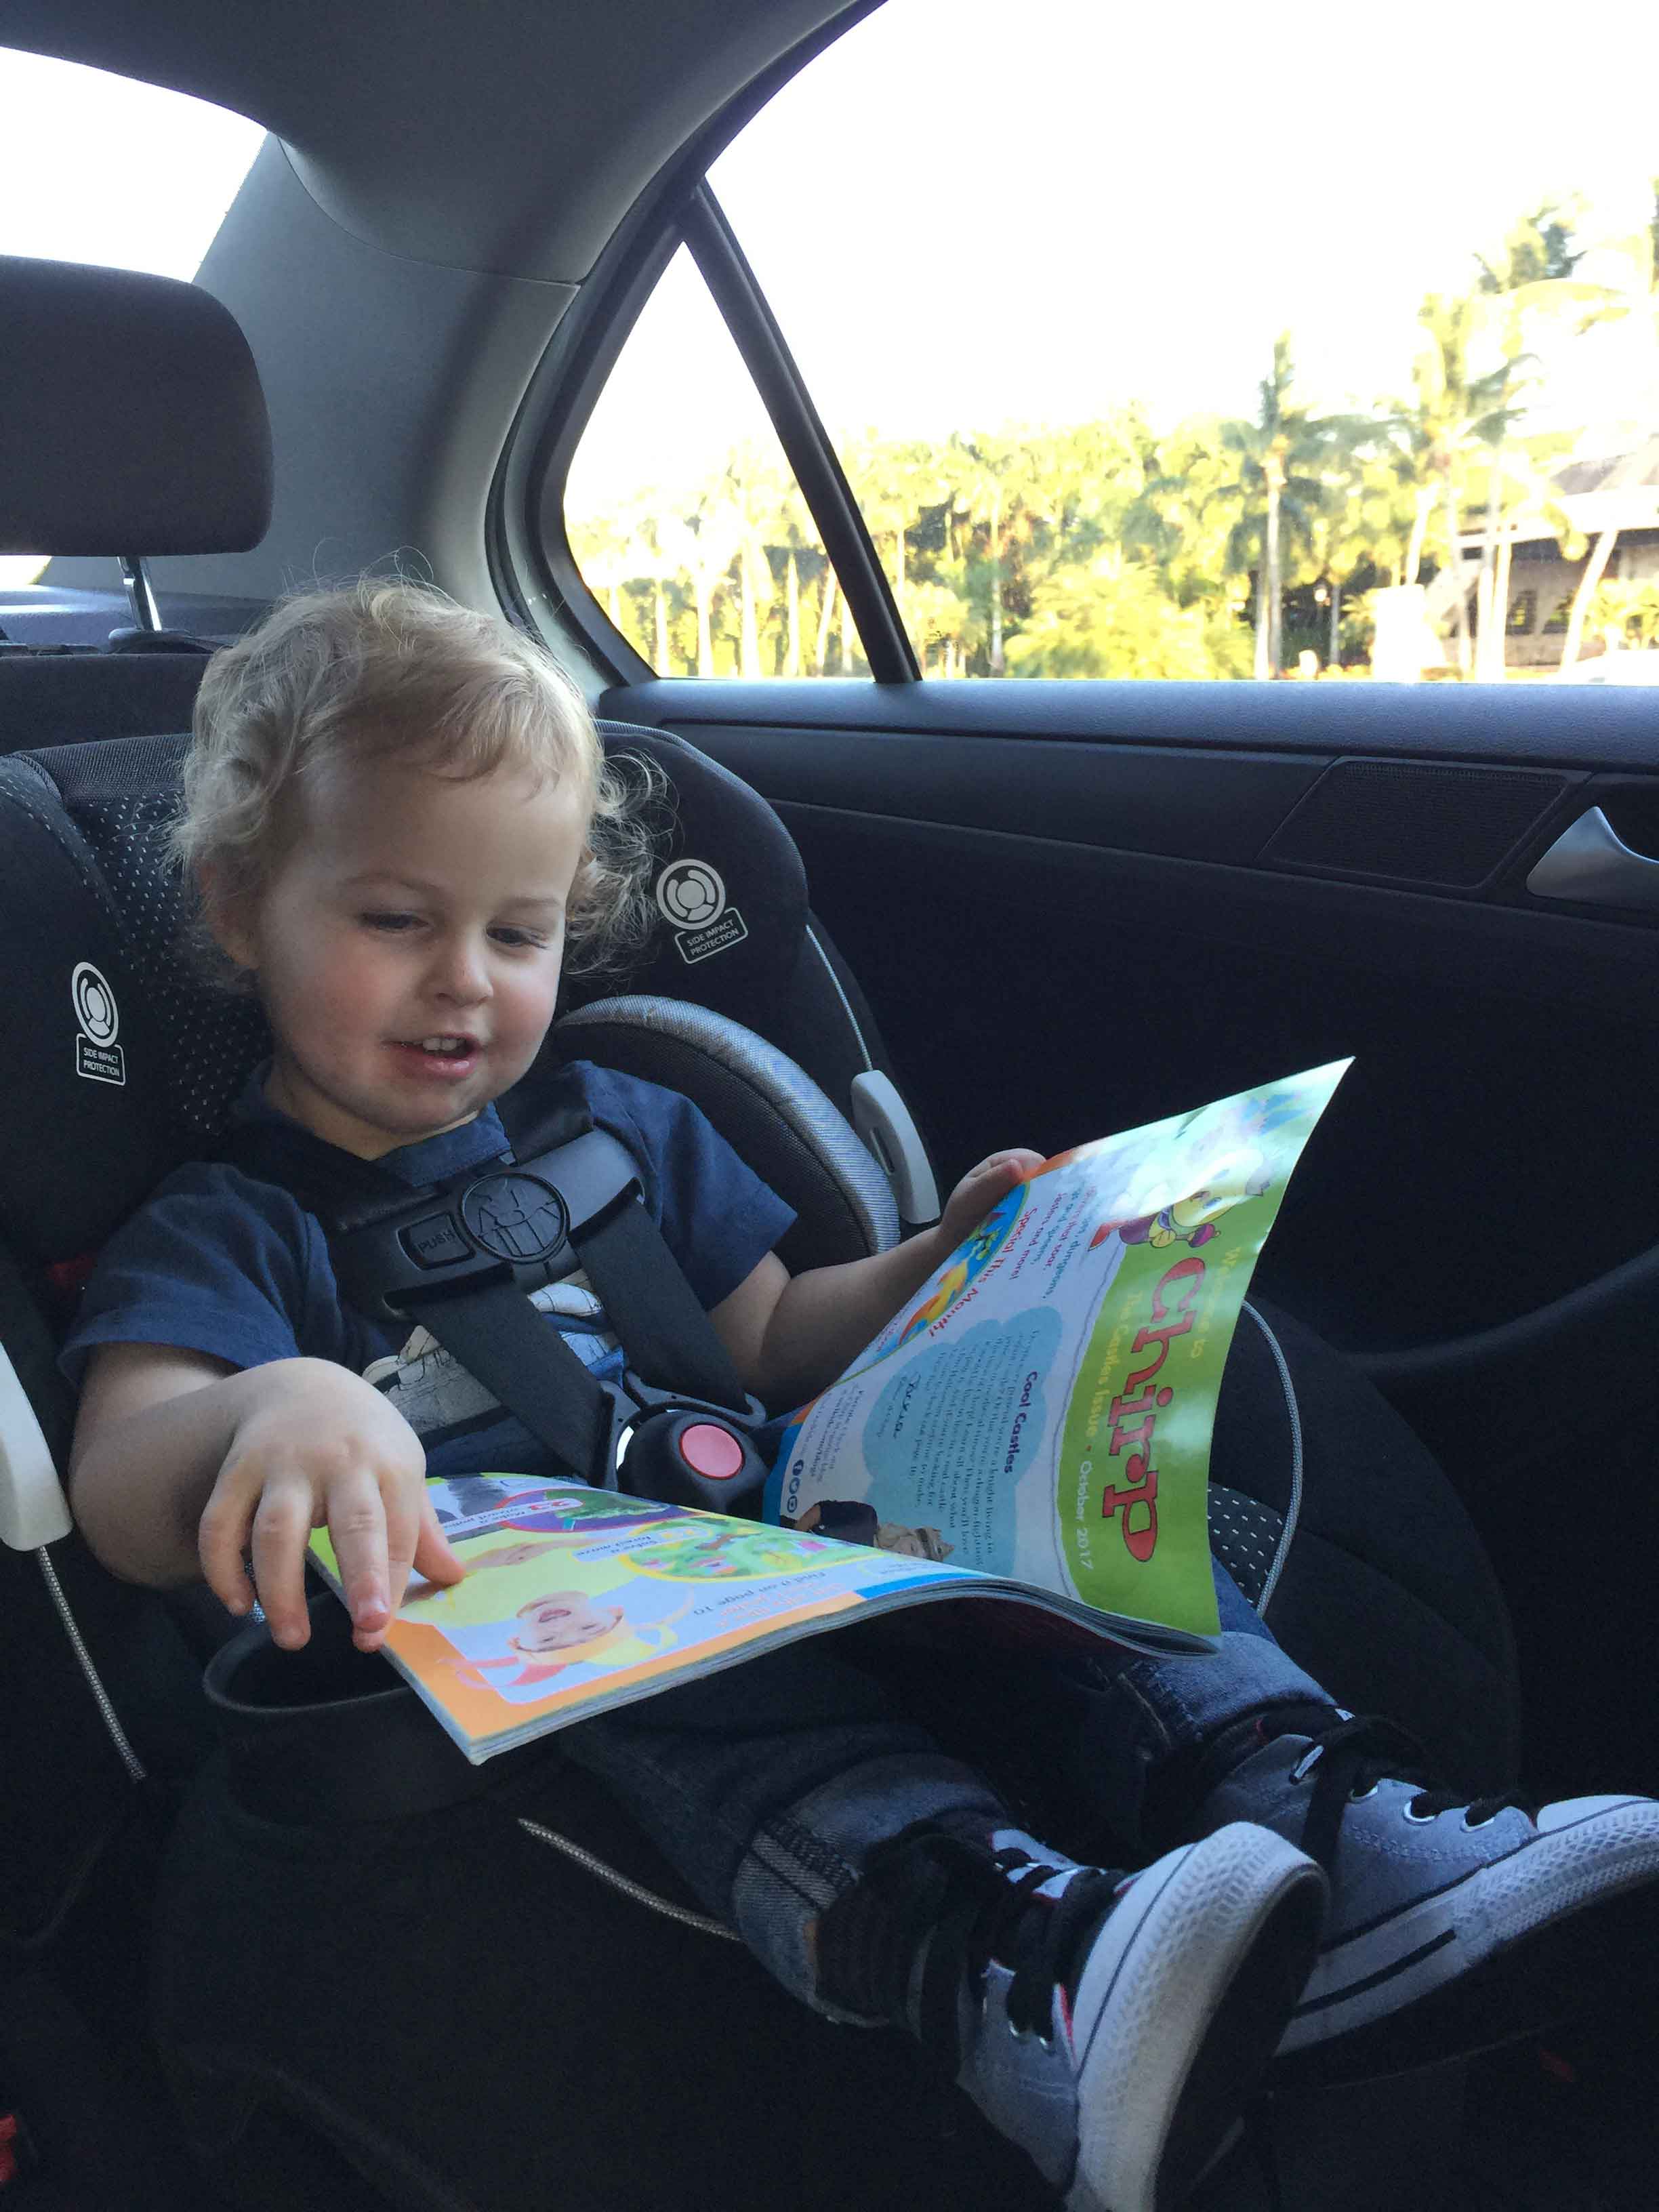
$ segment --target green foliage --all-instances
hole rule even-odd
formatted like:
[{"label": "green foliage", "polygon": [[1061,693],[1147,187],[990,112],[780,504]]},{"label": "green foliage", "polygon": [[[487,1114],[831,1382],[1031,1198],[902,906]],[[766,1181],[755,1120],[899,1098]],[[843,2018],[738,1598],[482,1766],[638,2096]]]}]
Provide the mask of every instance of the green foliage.
[{"label": "green foliage", "polygon": [[1520,218],[1505,235],[1500,252],[1490,262],[1478,253],[1474,258],[1480,272],[1476,289],[1489,295],[1513,291],[1526,284],[1569,279],[1584,254],[1572,250],[1575,228],[1582,211],[1577,204],[1550,200]]},{"label": "green foliage", "polygon": [[[1659,177],[1651,233],[1629,241],[1630,300],[1577,278],[1577,205],[1552,199],[1525,213],[1475,269],[1467,291],[1424,299],[1410,395],[1381,400],[1367,416],[1317,415],[1297,398],[1290,334],[1279,338],[1251,418],[1193,415],[1160,435],[1133,406],[1070,425],[969,426],[938,442],[866,434],[842,442],[842,461],[923,671],[927,675],[1226,678],[1276,673],[1303,644],[1328,655],[1331,609],[1344,658],[1362,653],[1370,629],[1364,595],[1378,583],[1413,582],[1461,560],[1469,532],[1483,530],[1479,605],[1504,605],[1508,536],[1523,513],[1555,529],[1568,559],[1583,551],[1553,495],[1565,446],[1521,434],[1539,345],[1634,309],[1659,260]],[[739,446],[697,481],[643,489],[603,515],[565,518],[577,564],[616,626],[663,674],[787,678],[868,672],[836,579],[781,452]],[[1617,619],[1611,584],[1595,602],[1592,622]],[[1659,592],[1652,612],[1630,603],[1628,625],[1659,624]],[[1457,609],[1459,660],[1468,665],[1468,622]]]},{"label": "green foliage", "polygon": [[1149,564],[1108,551],[1090,562],[1054,569],[1034,592],[1030,613],[1006,648],[1008,666],[1025,677],[1204,678],[1248,676],[1250,659],[1249,640],[1236,619],[1200,602],[1182,608],[1169,595],[1159,572]]},{"label": "green foliage", "polygon": [[1591,634],[1602,635],[1609,650],[1633,647],[1650,648],[1659,644],[1659,582],[1628,580],[1601,582],[1589,601],[1586,627]]}]

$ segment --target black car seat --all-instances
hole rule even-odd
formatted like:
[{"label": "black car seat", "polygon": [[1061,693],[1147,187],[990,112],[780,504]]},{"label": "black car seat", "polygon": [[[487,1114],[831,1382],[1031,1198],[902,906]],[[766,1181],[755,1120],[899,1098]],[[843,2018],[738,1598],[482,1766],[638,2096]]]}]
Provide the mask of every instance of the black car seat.
[{"label": "black car seat", "polygon": [[[198,1151],[264,1043],[256,1012],[201,991],[173,951],[181,892],[156,859],[199,658],[163,652],[139,656],[0,654],[0,996],[12,1067],[0,1099],[0,1715],[9,1770],[40,1778],[24,1806],[6,1792],[7,1937],[46,1946],[147,1777],[183,1785],[203,1756],[188,1622],[99,1572],[71,1534],[58,1480],[71,1413],[51,1356],[77,1276],[107,1232],[173,1164]],[[956,2202],[1019,2203],[1030,2192],[1021,2168],[956,2107],[918,2128],[930,2092],[908,2057],[805,2019],[672,1897],[648,1919],[626,1889],[672,1890],[643,1845],[591,1802],[547,1834],[578,1827],[624,1885],[539,1869],[567,1945],[574,2022],[531,2049],[560,2059],[585,2203],[776,2203],[915,2201],[957,2156]],[[568,1018],[580,1052],[688,1090],[804,1214],[788,1258],[832,1259],[876,1248],[931,1212],[928,1172],[860,995],[810,915],[799,856],[771,809],[715,763],[663,733],[608,728],[608,745],[652,756],[675,793],[658,880],[665,927],[635,973],[578,990]],[[193,288],[114,272],[0,261],[0,548],[124,552],[235,550],[256,540],[269,495],[269,439],[255,370],[229,316]],[[401,1884],[450,1936],[444,1972],[430,1932],[415,1957],[382,1961],[390,2019],[439,1985],[460,2049],[489,2047],[493,2024],[469,2014],[464,1942],[511,1944],[511,1919],[482,1892],[465,1898],[459,1930],[441,1895],[422,1896],[426,1834],[418,1818],[368,1844],[356,1833],[310,1893],[317,1920],[272,1921],[262,1956],[244,1955],[249,2002],[216,2010],[161,1962],[163,2025],[195,2130],[248,2193],[270,2166],[261,2131],[272,2111],[302,2115],[399,2203],[450,2204],[541,2193],[502,2142],[532,2073],[504,2047],[507,2097],[489,2113],[455,2105],[462,2080],[411,2082],[392,2065],[343,2104],[339,2039],[362,2033],[346,1994],[374,1969],[327,1930],[331,1889],[354,1851],[378,1890]],[[1222,1540],[1249,1595],[1276,1584],[1275,1624],[1291,1650],[1335,1687],[1382,1638],[1395,1668],[1390,1705],[1482,1778],[1512,1758],[1514,1687],[1502,1613],[1486,1562],[1449,1491],[1417,1498],[1409,1533],[1389,1503],[1346,1497],[1339,1468],[1266,1439],[1260,1471],[1220,1498]],[[173,1842],[171,1910],[246,1946],[248,1901],[226,1874],[237,1808],[198,1792]],[[773,2138],[775,2167],[734,2132],[744,2096],[793,2117]],[[862,1123],[885,1174],[872,1179],[849,1151],[836,1111]],[[518,1815],[483,1850],[546,1851]],[[834,2169],[822,2195],[802,2197],[797,2176],[817,2157]],[[493,2190],[471,2196],[484,2141]],[[654,2082],[651,2124],[638,2118],[642,2083]],[[677,2197],[688,2155],[704,2179]],[[287,1973],[295,1995],[273,2004],[270,1985]],[[748,1045],[718,1018],[736,1018],[763,1042]],[[284,1856],[278,1824],[259,1847]]]}]

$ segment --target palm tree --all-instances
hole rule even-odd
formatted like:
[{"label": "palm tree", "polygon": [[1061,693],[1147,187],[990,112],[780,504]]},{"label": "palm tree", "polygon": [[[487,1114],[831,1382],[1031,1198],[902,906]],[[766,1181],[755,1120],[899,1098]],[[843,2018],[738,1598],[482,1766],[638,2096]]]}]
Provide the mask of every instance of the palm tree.
[{"label": "palm tree", "polygon": [[[1414,515],[1403,581],[1415,583],[1430,520],[1437,501],[1442,510],[1448,572],[1457,585],[1462,585],[1459,492],[1463,459],[1475,447],[1498,447],[1519,412],[1509,404],[1516,363],[1506,359],[1479,377],[1471,374],[1468,357],[1471,342],[1483,333],[1491,318],[1476,297],[1432,294],[1425,297],[1417,315],[1423,334],[1413,367],[1413,401],[1385,417],[1382,425],[1415,486]],[[1468,675],[1470,662],[1466,585],[1455,593],[1454,610],[1459,670]]]},{"label": "palm tree", "polygon": [[660,492],[650,490],[641,493],[629,514],[626,561],[629,581],[642,580],[649,586],[652,597],[652,666],[659,675],[672,673],[668,596],[669,586],[682,574],[682,563],[664,542],[664,515],[667,502]]},{"label": "palm tree", "polygon": [[1401,569],[1413,527],[1413,512],[1396,468],[1387,452],[1363,450],[1357,445],[1336,459],[1330,483],[1332,499],[1312,517],[1304,567],[1318,586],[1315,597],[1328,610],[1325,656],[1328,667],[1339,665],[1345,593],[1355,574],[1366,569],[1391,573]]},{"label": "palm tree", "polygon": [[910,579],[908,556],[909,541],[926,508],[938,506],[948,496],[937,453],[930,446],[914,441],[878,441],[868,438],[847,457],[847,474],[872,542],[878,547],[890,541],[892,548],[891,579],[895,602],[902,620],[908,621],[906,602]]},{"label": "palm tree", "polygon": [[[1621,311],[1615,290],[1573,274],[1583,255],[1572,250],[1571,210],[1549,202],[1520,218],[1491,261],[1476,257],[1480,275],[1468,295],[1429,294],[1418,312],[1423,334],[1413,369],[1413,401],[1392,413],[1389,426],[1403,467],[1415,484],[1416,514],[1404,580],[1415,581],[1431,514],[1440,506],[1449,574],[1458,586],[1453,603],[1458,665],[1465,675],[1470,669],[1467,587],[1462,585],[1460,511],[1465,477],[1477,472],[1487,488],[1487,514],[1476,589],[1484,635],[1502,641],[1506,595],[1499,597],[1499,518],[1505,475],[1527,477],[1525,463],[1510,471],[1505,448],[1525,410],[1517,401],[1535,354],[1524,349],[1528,337],[1543,337],[1568,317],[1577,332]],[[1483,667],[1492,668],[1491,642],[1482,651]],[[1475,373],[1483,356],[1493,364]]]},{"label": "palm tree", "polygon": [[1288,332],[1274,342],[1272,368],[1259,387],[1259,408],[1255,420],[1233,420],[1221,425],[1222,445],[1236,459],[1236,473],[1224,495],[1241,508],[1228,543],[1228,567],[1236,573],[1249,567],[1255,553],[1256,592],[1255,674],[1258,681],[1279,674],[1282,663],[1283,561],[1287,541],[1299,549],[1310,545],[1315,519],[1335,497],[1330,471],[1365,439],[1376,435],[1376,425],[1349,416],[1316,417],[1290,401],[1294,374]]},{"label": "palm tree", "polygon": [[659,538],[666,556],[675,561],[675,573],[687,576],[696,614],[696,675],[707,678],[715,674],[712,617],[717,594],[727,580],[742,535],[741,520],[725,495],[723,483],[699,491],[687,510],[659,525]]},{"label": "palm tree", "polygon": [[[1541,523],[1555,534],[1566,557],[1577,558],[1584,543],[1560,505],[1549,465],[1559,461],[1561,441],[1505,441],[1495,437],[1486,456],[1471,459],[1469,489],[1486,513],[1482,546],[1482,571],[1476,592],[1477,630],[1476,677],[1482,680],[1502,680],[1505,672],[1510,558],[1516,534],[1512,520],[1520,515]],[[1484,491],[1480,471],[1485,470]]]},{"label": "palm tree", "polygon": [[[1490,263],[1479,256],[1478,294],[1486,304],[1486,323],[1511,372],[1511,398],[1522,365],[1535,361],[1535,354],[1522,350],[1528,334],[1536,329],[1541,340],[1569,316],[1576,335],[1627,311],[1614,289],[1575,276],[1585,252],[1574,250],[1576,210],[1550,200],[1520,217]],[[1504,674],[1507,610],[1509,540],[1499,543],[1498,525],[1506,481],[1515,483],[1522,501],[1556,525],[1565,550],[1575,536],[1537,466],[1535,451],[1516,463],[1506,449],[1509,431],[1522,410],[1512,406],[1493,418],[1484,441],[1492,447],[1476,602],[1480,637],[1478,674],[1500,678]],[[1651,289],[1651,241],[1637,240],[1638,258],[1646,247],[1644,277]]]},{"label": "palm tree", "polygon": [[785,629],[781,674],[790,678],[799,678],[803,672],[800,558],[803,553],[823,559],[828,593],[829,565],[813,520],[792,471],[782,471],[775,487],[775,501],[771,532],[772,544],[784,553]]},{"label": "palm tree", "polygon": [[[1620,243],[1629,272],[1622,298],[1605,312],[1607,320],[1633,314],[1644,319],[1650,334],[1659,333],[1659,178],[1653,179],[1653,218],[1646,229]],[[1573,599],[1560,665],[1565,670],[1577,661],[1589,609],[1602,581],[1621,528],[1625,526],[1615,502],[1612,516],[1599,531]],[[1604,494],[1620,494],[1638,482],[1649,454],[1642,451],[1625,458],[1601,487]]]},{"label": "palm tree", "polygon": [[1563,671],[1574,665],[1579,658],[1589,607],[1603,586],[1607,568],[1625,520],[1618,510],[1620,495],[1642,483],[1652,458],[1650,443],[1614,462],[1599,489],[1600,498],[1611,508],[1611,518],[1598,531],[1572,599],[1560,663]]},{"label": "palm tree", "polygon": [[1014,532],[1026,530],[1038,508],[1039,469],[1033,441],[1014,433],[952,434],[942,459],[955,514],[986,532],[988,616],[988,672],[995,678],[1005,674],[1006,584],[1005,559]]},{"label": "palm tree", "polygon": [[833,567],[826,559],[823,568],[818,618],[816,630],[813,661],[813,673],[819,678],[825,676],[839,581]]},{"label": "palm tree", "polygon": [[1152,563],[1180,607],[1201,603],[1230,611],[1244,602],[1249,586],[1249,560],[1239,563],[1237,525],[1237,460],[1225,445],[1219,419],[1190,416],[1160,441],[1150,441],[1144,456],[1140,491],[1124,514],[1121,536],[1124,550]]}]

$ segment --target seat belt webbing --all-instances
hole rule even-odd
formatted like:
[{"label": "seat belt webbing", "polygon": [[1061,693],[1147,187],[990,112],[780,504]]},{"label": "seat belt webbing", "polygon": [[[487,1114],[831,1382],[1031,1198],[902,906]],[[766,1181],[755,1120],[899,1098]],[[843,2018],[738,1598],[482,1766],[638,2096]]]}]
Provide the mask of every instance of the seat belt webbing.
[{"label": "seat belt webbing", "polygon": [[643,1206],[631,1199],[610,1211],[574,1241],[578,1255],[624,1348],[629,1364],[646,1383],[744,1413],[748,1395],[705,1310]]},{"label": "seat belt webbing", "polygon": [[428,1299],[408,1310],[508,1412],[516,1416],[576,1480],[600,1487],[610,1487],[611,1398],[558,1331],[532,1304],[526,1293],[511,1281],[473,1285],[459,1296]]}]

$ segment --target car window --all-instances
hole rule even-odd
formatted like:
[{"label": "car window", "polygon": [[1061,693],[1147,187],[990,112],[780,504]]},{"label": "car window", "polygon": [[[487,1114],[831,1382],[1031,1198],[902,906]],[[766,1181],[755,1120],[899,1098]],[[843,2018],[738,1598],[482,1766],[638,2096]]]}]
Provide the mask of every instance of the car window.
[{"label": "car window", "polygon": [[815,526],[765,410],[698,271],[683,246],[673,257],[625,343],[574,454],[566,483],[564,522],[579,571],[615,626],[659,674],[756,678],[867,674],[863,652]]},{"label": "car window", "polygon": [[[1594,100],[1565,99],[1531,40],[1494,39],[1481,13],[1407,0],[1388,15],[1281,9],[1273,36],[1250,39],[1214,0],[1181,18],[1072,0],[1030,0],[1012,40],[1000,0],[888,0],[786,85],[713,165],[708,180],[782,329],[852,483],[925,673],[951,678],[1376,676],[1530,682],[1608,651],[1650,652],[1659,629],[1659,296],[1654,281],[1659,140],[1648,91],[1659,63],[1659,14],[1633,0],[1609,0]],[[1435,100],[1502,122],[1443,161],[1420,158]],[[665,307],[653,333],[665,382],[680,377],[678,340]],[[1356,139],[1359,114],[1398,128]]]},{"label": "car window", "polygon": [[[50,57],[0,47],[0,253],[93,263],[187,279],[194,276],[264,136],[260,125],[186,95]],[[0,556],[0,587],[27,585],[45,565],[44,556]]]}]

